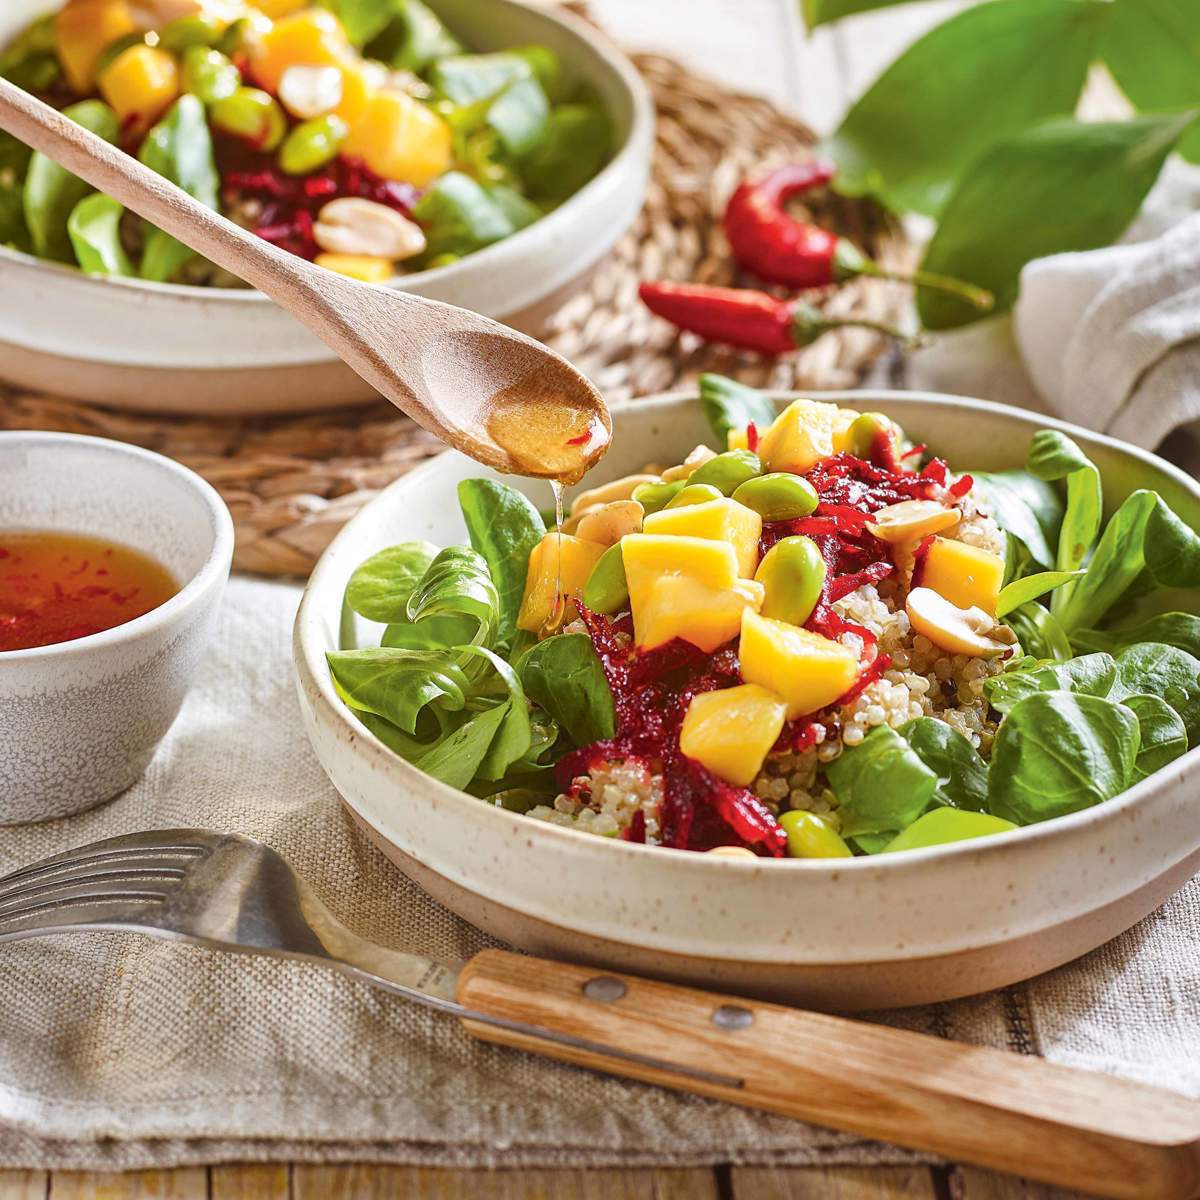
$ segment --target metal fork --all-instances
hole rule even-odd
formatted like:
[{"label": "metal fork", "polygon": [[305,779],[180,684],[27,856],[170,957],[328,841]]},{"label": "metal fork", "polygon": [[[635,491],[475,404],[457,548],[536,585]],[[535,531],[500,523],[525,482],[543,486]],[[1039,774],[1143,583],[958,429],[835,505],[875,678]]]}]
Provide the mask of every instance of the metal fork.
[{"label": "metal fork", "polygon": [[237,835],[194,829],[167,829],[109,838],[56,855],[0,878],[0,943],[49,934],[99,929],[129,931],[231,951],[310,961],[468,1022],[496,1027],[570,1048],[727,1087],[741,1086],[737,1078],[624,1050],[532,1024],[471,1009],[454,999],[460,967],[408,952],[388,949],[358,936],[341,924],[280,855],[261,842]]}]

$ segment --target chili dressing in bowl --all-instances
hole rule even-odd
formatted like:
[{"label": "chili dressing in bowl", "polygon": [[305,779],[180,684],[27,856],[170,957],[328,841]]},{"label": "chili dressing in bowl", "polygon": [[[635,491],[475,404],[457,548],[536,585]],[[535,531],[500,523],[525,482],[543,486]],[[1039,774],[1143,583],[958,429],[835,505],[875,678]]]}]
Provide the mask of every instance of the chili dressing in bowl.
[{"label": "chili dressing in bowl", "polygon": [[160,606],[179,591],[179,584],[166,568],[147,555],[128,547],[90,536],[54,531],[0,531],[0,653],[71,641],[122,625]]}]

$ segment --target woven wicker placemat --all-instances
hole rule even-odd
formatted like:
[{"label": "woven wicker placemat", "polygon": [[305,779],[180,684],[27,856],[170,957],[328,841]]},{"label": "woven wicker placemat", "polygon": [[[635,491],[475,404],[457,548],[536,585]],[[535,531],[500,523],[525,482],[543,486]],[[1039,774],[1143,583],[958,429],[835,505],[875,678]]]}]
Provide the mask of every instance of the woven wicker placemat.
[{"label": "woven wicker placemat", "polygon": [[[765,387],[842,388],[856,383],[882,346],[878,336],[858,329],[829,333],[805,350],[772,361],[704,345],[651,316],[636,299],[639,280],[660,278],[721,283],[737,282],[719,226],[724,204],[744,172],[761,164],[810,157],[815,139],[811,131],[764,100],[733,93],[662,56],[642,55],[633,59],[649,83],[658,107],[657,144],[647,202],[635,225],[581,292],[556,314],[548,341],[588,373],[611,401],[680,387],[704,370],[716,370]],[[273,575],[305,575],[333,535],[378,490],[439,449],[441,444],[387,404],[286,418],[196,419],[128,413],[0,388],[0,428],[62,430],[115,438],[159,451],[188,464],[215,485],[231,507],[237,532],[236,567]],[[859,243],[886,264],[903,262],[906,248],[873,207],[829,194],[815,201],[816,218]],[[879,281],[858,280],[814,298],[828,314],[894,321],[903,314],[908,297],[905,288]]]}]

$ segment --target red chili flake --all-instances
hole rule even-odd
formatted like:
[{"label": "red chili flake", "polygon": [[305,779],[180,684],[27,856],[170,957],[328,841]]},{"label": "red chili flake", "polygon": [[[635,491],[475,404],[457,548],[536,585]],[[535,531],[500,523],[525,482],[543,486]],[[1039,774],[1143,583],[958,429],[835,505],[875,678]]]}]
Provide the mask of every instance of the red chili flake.
[{"label": "red chili flake", "polygon": [[758,428],[754,421],[750,421],[747,425],[746,430],[747,446],[750,452],[755,453],[757,452],[760,440]]},{"label": "red chili flake", "polygon": [[592,435],[591,430],[588,430],[577,436],[569,439],[568,438],[565,444],[571,446],[576,446],[585,444],[590,440]]}]

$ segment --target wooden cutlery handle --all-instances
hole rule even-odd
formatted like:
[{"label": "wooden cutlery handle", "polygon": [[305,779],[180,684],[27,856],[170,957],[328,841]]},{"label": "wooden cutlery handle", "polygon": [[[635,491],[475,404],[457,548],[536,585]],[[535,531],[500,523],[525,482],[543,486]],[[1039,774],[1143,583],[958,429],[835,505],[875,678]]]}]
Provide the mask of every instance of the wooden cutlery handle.
[{"label": "wooden cutlery handle", "polygon": [[1041,1059],[972,1046],[859,1021],[747,1000],[490,949],[471,959],[459,979],[457,999],[471,1009],[679,1066],[689,1075],[476,1022],[464,1022],[472,1035],[611,1073],[701,1094],[926,1151],[952,1159],[1106,1196],[1182,1200],[1200,1193],[1200,1103],[1150,1086],[1047,1063]]}]

